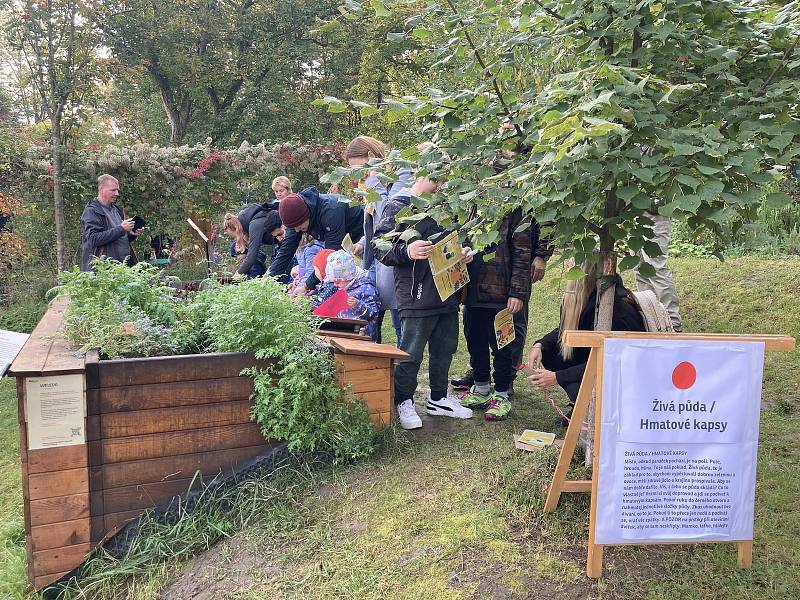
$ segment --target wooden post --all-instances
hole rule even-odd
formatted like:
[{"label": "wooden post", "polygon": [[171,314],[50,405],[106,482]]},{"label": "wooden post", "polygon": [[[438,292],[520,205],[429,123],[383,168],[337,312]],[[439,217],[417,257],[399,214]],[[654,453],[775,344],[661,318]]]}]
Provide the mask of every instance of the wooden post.
[{"label": "wooden post", "polygon": [[592,481],[590,505],[589,535],[588,540],[588,552],[586,572],[590,578],[598,578],[602,576],[603,566],[603,546],[595,543],[596,522],[599,474],[600,451],[601,441],[602,403],[604,350],[602,346],[594,349],[597,353],[595,365],[596,375],[594,423],[588,424],[595,431],[592,473]]},{"label": "wooden post", "polygon": [[591,350],[580,388],[559,456],[555,471],[550,485],[544,508],[545,513],[554,511],[559,501],[561,493],[574,491],[579,492],[591,491],[591,481],[567,481],[566,478],[569,466],[575,450],[583,424],[586,418],[588,407],[595,384],[597,364],[597,348]]}]

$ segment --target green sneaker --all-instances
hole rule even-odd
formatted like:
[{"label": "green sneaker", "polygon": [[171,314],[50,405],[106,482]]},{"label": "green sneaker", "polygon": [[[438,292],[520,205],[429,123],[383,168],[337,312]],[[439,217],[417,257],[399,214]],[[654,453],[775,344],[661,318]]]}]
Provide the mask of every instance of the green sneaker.
[{"label": "green sneaker", "polygon": [[493,393],[490,397],[489,405],[484,415],[485,419],[491,421],[499,421],[506,420],[512,408],[511,402],[505,397]]},{"label": "green sneaker", "polygon": [[472,409],[485,409],[490,403],[492,396],[492,394],[483,395],[476,392],[474,384],[460,399],[461,406]]}]

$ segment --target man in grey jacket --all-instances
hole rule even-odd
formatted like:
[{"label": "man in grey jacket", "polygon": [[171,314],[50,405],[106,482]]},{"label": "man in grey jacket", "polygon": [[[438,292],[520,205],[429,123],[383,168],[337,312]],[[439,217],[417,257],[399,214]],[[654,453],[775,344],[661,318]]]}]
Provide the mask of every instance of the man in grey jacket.
[{"label": "man in grey jacket", "polygon": [[135,224],[133,219],[125,219],[121,210],[116,204],[120,189],[118,180],[111,175],[103,174],[98,179],[98,190],[97,197],[89,202],[82,213],[81,219],[83,232],[82,239],[82,250],[81,271],[92,271],[91,259],[96,256],[107,256],[124,263],[132,254],[130,243],[142,230],[134,231]]}]

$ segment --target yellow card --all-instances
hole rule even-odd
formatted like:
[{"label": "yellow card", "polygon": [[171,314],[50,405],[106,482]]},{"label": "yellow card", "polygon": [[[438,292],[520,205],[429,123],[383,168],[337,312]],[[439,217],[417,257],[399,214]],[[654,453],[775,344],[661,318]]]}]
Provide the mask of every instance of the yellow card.
[{"label": "yellow card", "polygon": [[497,313],[494,320],[494,327],[498,350],[501,349],[511,343],[515,338],[515,331],[513,319],[513,314],[506,308]]},{"label": "yellow card", "polygon": [[537,447],[542,447],[552,445],[555,440],[555,433],[543,432],[526,429],[522,433],[517,440],[525,444]]}]

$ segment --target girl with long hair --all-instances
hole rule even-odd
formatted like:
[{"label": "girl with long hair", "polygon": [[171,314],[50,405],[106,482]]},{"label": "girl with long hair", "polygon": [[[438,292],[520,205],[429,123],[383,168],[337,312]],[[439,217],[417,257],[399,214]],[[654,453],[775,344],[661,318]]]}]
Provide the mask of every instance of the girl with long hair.
[{"label": "girl with long hair", "polygon": [[[539,388],[546,389],[558,384],[566,391],[570,401],[569,409],[564,413],[569,416],[579,391],[589,354],[589,348],[573,348],[564,342],[564,333],[569,330],[594,330],[597,301],[596,287],[598,276],[597,262],[587,261],[580,266],[585,276],[577,280],[571,280],[566,283],[561,308],[560,326],[536,341],[529,352],[526,364],[534,370],[527,378]],[[611,330],[616,331],[645,331],[646,327],[631,292],[623,285],[621,278],[617,274]],[[575,262],[570,262],[566,267],[571,268]]]},{"label": "girl with long hair", "polygon": [[[394,277],[392,268],[381,264],[375,260],[372,238],[381,219],[387,203],[400,192],[407,189],[414,181],[410,170],[404,168],[396,170],[397,181],[386,187],[378,180],[377,171],[370,171],[360,183],[360,187],[375,190],[381,198],[376,202],[367,204],[364,211],[364,236],[353,245],[353,254],[363,257],[363,267],[377,288],[381,303],[381,309],[374,332],[373,340],[377,342],[381,342],[381,325],[386,311],[391,310],[393,326],[396,332],[398,341],[400,337],[400,325],[394,289]],[[383,160],[388,156],[389,150],[388,146],[375,138],[367,136],[358,136],[347,145],[343,157],[350,167],[358,167],[366,165],[376,159]]]},{"label": "girl with long hair", "polygon": [[[225,213],[223,221],[223,228],[226,234],[233,239],[230,249],[230,255],[237,258],[242,262],[248,259],[248,249],[250,239],[248,233],[244,229],[237,214],[230,213]],[[247,261],[251,263],[245,273],[249,279],[262,276],[266,271],[266,256],[264,252],[257,250],[257,255],[253,261]]]}]

